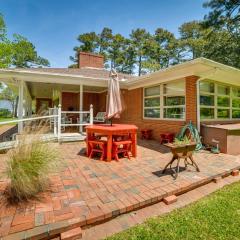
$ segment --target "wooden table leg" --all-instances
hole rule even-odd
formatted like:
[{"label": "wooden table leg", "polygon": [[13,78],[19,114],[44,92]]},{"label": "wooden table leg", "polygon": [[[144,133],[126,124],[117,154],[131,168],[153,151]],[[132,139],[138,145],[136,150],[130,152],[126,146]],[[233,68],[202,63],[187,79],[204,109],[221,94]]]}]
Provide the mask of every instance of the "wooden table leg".
[{"label": "wooden table leg", "polygon": [[112,159],[112,134],[109,134],[107,137],[107,161],[111,161]]},{"label": "wooden table leg", "polygon": [[132,133],[131,135],[132,145],[132,154],[135,159],[137,156],[137,134],[136,133]]},{"label": "wooden table leg", "polygon": [[86,144],[86,152],[87,158],[89,156],[90,152],[88,141],[90,136],[90,134],[87,130]]},{"label": "wooden table leg", "polygon": [[191,153],[189,157],[192,162],[192,165],[195,167],[198,172],[200,172],[200,170],[197,164],[194,160],[192,155]]}]

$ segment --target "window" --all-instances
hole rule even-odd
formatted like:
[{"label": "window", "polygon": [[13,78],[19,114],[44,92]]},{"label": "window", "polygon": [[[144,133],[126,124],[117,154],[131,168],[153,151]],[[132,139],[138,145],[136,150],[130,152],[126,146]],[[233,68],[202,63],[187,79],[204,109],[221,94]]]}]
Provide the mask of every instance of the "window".
[{"label": "window", "polygon": [[231,105],[232,109],[232,118],[235,119],[240,119],[240,88],[232,87],[232,103],[231,101],[232,107]]},{"label": "window", "polygon": [[144,117],[149,118],[160,118],[160,87],[159,85],[157,86],[146,88],[144,90]]},{"label": "window", "polygon": [[175,119],[184,119],[185,117],[185,81],[179,81],[177,82],[173,82],[166,84],[163,85],[164,99],[163,112],[163,116],[164,118]]},{"label": "window", "polygon": [[240,88],[233,87],[225,85],[207,81],[201,81],[200,84],[200,113],[201,119],[207,120],[212,119],[216,120],[219,119],[235,119],[240,118]]},{"label": "window", "polygon": [[214,119],[214,107],[216,103],[215,102],[215,88],[214,83],[201,81],[200,84],[199,89],[200,87],[200,113],[201,119]]},{"label": "window", "polygon": [[171,119],[185,119],[185,81],[177,81],[171,83],[150,87],[144,89],[144,118]]}]

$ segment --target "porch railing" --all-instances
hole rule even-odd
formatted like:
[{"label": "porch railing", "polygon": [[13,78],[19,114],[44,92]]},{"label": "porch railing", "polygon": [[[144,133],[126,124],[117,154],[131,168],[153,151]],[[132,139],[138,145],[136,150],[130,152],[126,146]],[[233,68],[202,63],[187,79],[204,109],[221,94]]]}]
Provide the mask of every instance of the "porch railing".
[{"label": "porch railing", "polygon": [[[59,140],[61,137],[61,130],[65,128],[66,127],[76,126],[80,128],[80,132],[82,132],[82,127],[85,126],[92,125],[93,123],[93,105],[90,105],[90,107],[89,111],[62,111],[60,104],[58,108],[57,107],[58,116],[57,120],[58,124],[57,125],[58,127],[57,132],[57,136]],[[76,123],[74,123],[68,119],[67,120],[67,115],[69,115],[70,114],[76,114],[80,117],[78,118]],[[85,119],[84,117],[85,114]]]},{"label": "porch railing", "polygon": [[[0,126],[3,125],[14,123],[22,123],[39,120],[45,119],[49,119],[51,129],[53,125],[53,131],[55,138],[56,136],[58,140],[60,140],[62,131],[61,131],[63,127],[72,126],[77,126],[81,127],[93,124],[93,105],[90,105],[90,107],[89,111],[62,111],[60,104],[59,107],[51,108],[50,107],[48,115],[19,119],[12,120],[1,122],[0,121]],[[79,118],[80,119],[76,122],[78,123],[67,122],[63,121],[63,116],[68,114],[78,114]],[[83,115],[87,115],[88,116],[85,120]]]}]

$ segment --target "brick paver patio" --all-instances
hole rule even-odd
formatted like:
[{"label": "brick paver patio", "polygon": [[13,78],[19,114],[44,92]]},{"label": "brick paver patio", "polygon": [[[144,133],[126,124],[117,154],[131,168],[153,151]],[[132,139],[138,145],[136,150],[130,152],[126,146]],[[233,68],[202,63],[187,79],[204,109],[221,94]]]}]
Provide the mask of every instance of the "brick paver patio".
[{"label": "brick paver patio", "polygon": [[[171,157],[165,148],[160,146],[159,143],[152,141],[143,141],[139,140],[138,153],[137,159],[121,159],[119,162],[113,161],[109,163],[97,160],[88,159],[84,155],[84,143],[68,143],[60,145],[62,154],[67,161],[67,165],[63,171],[55,175],[51,176],[51,191],[40,194],[40,201],[32,201],[26,204],[22,204],[18,206],[10,206],[5,204],[3,195],[0,214],[1,219],[0,226],[0,236],[7,236],[6,239],[12,237],[16,239],[25,239],[32,236],[45,237],[52,236],[72,227],[90,225],[151,204],[161,201],[163,197],[174,194],[180,194],[210,181],[218,176],[226,175],[230,173],[234,170],[240,168],[240,159],[237,157],[223,154],[215,155],[208,152],[196,153],[194,156],[200,168],[201,172],[196,172],[191,166],[187,171],[182,168],[177,180],[174,180],[169,172],[163,175],[161,174],[161,170]],[[0,190],[3,191],[6,185],[6,180],[0,183]],[[0,159],[3,163],[5,156],[1,154]],[[0,171],[4,169],[3,164],[0,164],[1,168]]]}]

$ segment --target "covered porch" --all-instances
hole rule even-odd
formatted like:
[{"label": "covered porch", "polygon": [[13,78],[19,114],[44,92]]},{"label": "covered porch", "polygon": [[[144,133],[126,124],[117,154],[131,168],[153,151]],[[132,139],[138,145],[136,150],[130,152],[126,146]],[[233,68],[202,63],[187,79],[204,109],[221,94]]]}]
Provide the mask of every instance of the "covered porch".
[{"label": "covered porch", "polygon": [[[85,77],[80,75],[60,74],[52,74],[42,73],[41,70],[35,69],[34,72],[31,68],[31,71],[19,70],[16,74],[16,70],[8,70],[0,73],[0,80],[10,87],[18,97],[18,119],[32,118],[37,116],[54,115],[58,115],[58,108],[61,107],[61,118],[62,123],[61,130],[62,136],[71,136],[75,138],[80,136],[84,136],[84,126],[90,124],[90,106],[91,106],[93,117],[99,112],[105,112],[106,102],[106,96],[108,77],[101,78]],[[48,121],[50,121],[50,132],[55,133],[54,124],[54,117]],[[21,133],[23,129],[24,122],[18,122],[18,132]]]}]

